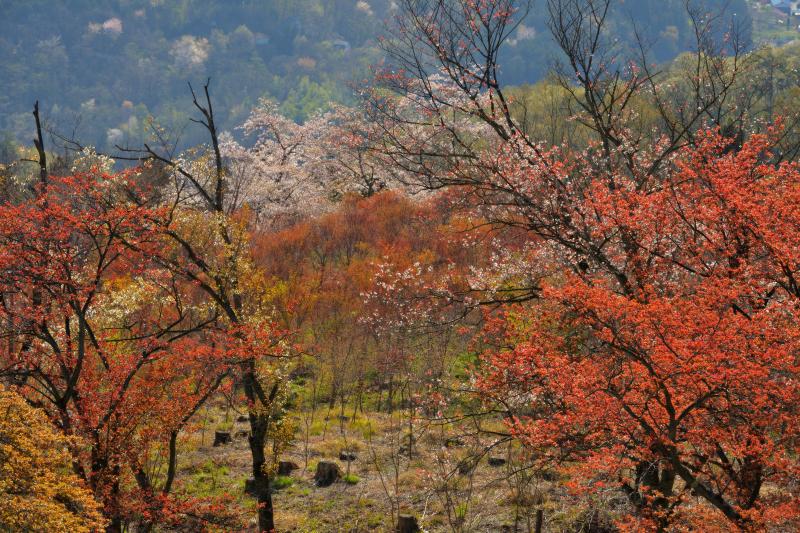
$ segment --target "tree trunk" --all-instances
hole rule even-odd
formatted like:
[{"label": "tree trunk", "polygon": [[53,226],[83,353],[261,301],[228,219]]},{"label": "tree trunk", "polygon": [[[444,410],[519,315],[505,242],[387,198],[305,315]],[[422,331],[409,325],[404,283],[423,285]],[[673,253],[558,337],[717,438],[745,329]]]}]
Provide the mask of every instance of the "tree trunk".
[{"label": "tree trunk", "polygon": [[[274,531],[274,514],[269,477],[264,470],[266,462],[264,450],[264,439],[256,437],[256,428],[261,426],[266,427],[266,422],[263,416],[252,416],[251,421],[252,435],[248,438],[252,457],[252,473],[253,477],[252,492],[258,503],[258,519],[260,532],[270,532]],[[264,430],[261,434],[265,434]]]},{"label": "tree trunk", "polygon": [[252,460],[252,471],[253,481],[252,485],[253,495],[256,499],[258,504],[258,521],[260,533],[274,531],[274,513],[270,485],[270,479],[265,470],[266,463],[265,446],[269,422],[269,415],[263,411],[267,406],[256,407],[261,403],[256,390],[257,380],[254,361],[248,361],[244,366],[244,388],[249,407],[249,418],[251,430],[248,439]]},{"label": "tree trunk", "polygon": [[388,383],[387,398],[387,404],[386,409],[389,414],[393,413],[394,408],[393,404],[394,400],[394,383],[393,378],[390,378]]},{"label": "tree trunk", "polygon": [[112,474],[114,477],[110,493],[111,506],[113,510],[113,514],[111,520],[106,528],[107,533],[122,533],[122,519],[120,515],[119,502],[120,486],[119,479],[120,471],[119,466],[114,466],[112,469]]}]

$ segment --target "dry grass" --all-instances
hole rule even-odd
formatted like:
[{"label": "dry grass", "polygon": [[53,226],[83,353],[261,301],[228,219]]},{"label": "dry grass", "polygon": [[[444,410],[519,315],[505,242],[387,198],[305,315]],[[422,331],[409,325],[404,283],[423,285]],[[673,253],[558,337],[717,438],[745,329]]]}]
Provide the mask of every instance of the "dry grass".
[{"label": "dry grass", "polygon": [[[301,467],[292,473],[291,485],[275,492],[274,501],[278,531],[309,532],[329,532],[393,531],[392,512],[398,510],[416,515],[425,531],[453,531],[453,516],[462,531],[515,531],[527,531],[524,518],[540,507],[547,509],[548,517],[569,516],[552,502],[553,485],[540,481],[534,489],[526,488],[522,493],[509,482],[508,466],[491,467],[483,457],[469,476],[449,471],[479,443],[473,438],[463,439],[463,446],[444,447],[446,439],[457,435],[451,430],[421,431],[415,440],[412,458],[398,452],[408,440],[406,426],[400,424],[402,414],[369,413],[341,422],[336,416],[325,422],[323,412],[318,414],[308,443],[309,461],[305,470],[303,431],[299,430],[293,445],[280,459],[293,461]],[[236,421],[236,414],[229,414],[226,425],[224,412],[218,405],[204,414],[206,423],[182,439],[179,478],[188,493],[203,497],[226,492],[236,497],[245,531],[254,531],[253,512],[254,500],[245,494],[243,488],[250,471],[250,457],[246,437],[240,436],[226,446],[212,447],[214,430],[221,426],[235,434],[248,430],[248,423]],[[341,481],[328,488],[315,487],[313,480],[314,467],[319,460],[336,461],[345,473],[351,474],[353,483]],[[454,497],[449,519],[443,492],[436,490],[448,485]],[[344,450],[355,452],[358,458],[349,464],[339,460],[339,453]],[[551,519],[547,531],[566,530]],[[441,461],[445,455],[449,462]]]}]

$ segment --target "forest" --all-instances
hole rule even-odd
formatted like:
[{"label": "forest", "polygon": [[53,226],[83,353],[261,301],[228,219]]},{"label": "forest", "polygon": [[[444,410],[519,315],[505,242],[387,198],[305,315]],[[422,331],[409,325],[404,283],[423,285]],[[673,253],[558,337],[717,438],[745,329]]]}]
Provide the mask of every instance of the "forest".
[{"label": "forest", "polygon": [[776,1],[610,0],[284,0],[225,2],[207,0],[0,1],[0,394],[0,532],[510,532],[542,533],[707,532],[790,532],[800,530],[800,53],[798,6]]},{"label": "forest", "polygon": [[[1,0],[0,9],[0,67],[4,80],[0,101],[0,132],[6,131],[29,143],[31,95],[42,100],[43,115],[62,132],[76,132],[85,143],[109,151],[117,144],[142,145],[149,131],[148,117],[156,117],[161,125],[182,128],[192,114],[185,104],[187,80],[200,85],[208,76],[214,79],[220,129],[234,131],[264,96],[280,103],[281,114],[300,122],[335,103],[353,105],[358,101],[353,89],[372,76],[372,68],[385,58],[379,43],[386,22],[398,16],[399,3],[389,0],[59,0]],[[630,20],[636,20],[639,31],[647,34],[656,61],[662,62],[690,49],[693,37],[682,0],[631,0],[619,3],[607,22],[608,30],[630,47],[637,41]],[[543,78],[558,50],[548,35],[546,9],[534,5],[501,52],[501,80],[507,84],[533,83]],[[706,0],[709,5],[741,18],[750,38],[750,14],[743,0]],[[205,141],[201,133],[187,129],[180,147],[187,148]]]}]

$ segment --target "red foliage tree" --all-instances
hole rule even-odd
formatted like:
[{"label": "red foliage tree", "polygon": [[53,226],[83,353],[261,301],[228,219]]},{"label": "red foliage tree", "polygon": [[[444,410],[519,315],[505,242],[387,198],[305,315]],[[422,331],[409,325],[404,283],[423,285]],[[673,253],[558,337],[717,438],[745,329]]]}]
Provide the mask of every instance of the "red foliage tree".
[{"label": "red foliage tree", "polygon": [[316,355],[322,382],[330,386],[330,405],[354,392],[359,406],[366,386],[388,390],[387,402],[378,402],[385,408],[396,405],[394,397],[419,367],[437,376],[444,372],[445,365],[440,352],[457,337],[451,333],[465,306],[451,305],[455,299],[464,298],[464,264],[480,265],[485,246],[463,247],[464,225],[442,201],[416,202],[400,193],[385,191],[365,199],[351,194],[344,198],[338,210],[278,232],[255,235],[255,259],[282,289],[275,294],[275,304],[288,327],[303,332],[305,350]]},{"label": "red foliage tree", "polygon": [[[415,176],[420,186],[458,191],[464,204],[494,228],[517,230],[525,244],[511,253],[530,274],[508,279],[513,300],[528,302],[494,324],[506,335],[492,340],[507,348],[487,355],[482,391],[505,406],[513,433],[539,452],[543,462],[577,470],[576,483],[595,493],[604,485],[625,490],[641,526],[664,529],[673,524],[725,528],[797,528],[797,405],[797,167],[783,162],[797,152],[779,148],[781,135],[746,137],[755,130],[766,134],[766,121],[753,121],[738,82],[749,60],[734,26],[720,43],[714,36],[719,19],[691,7],[686,12],[695,24],[697,52],[683,81],[688,96],[674,96],[674,84],[653,71],[644,42],[632,62],[606,41],[611,0],[548,0],[548,26],[565,59],[555,76],[587,136],[585,144],[550,147],[530,135],[499,79],[502,44],[515,30],[528,3],[511,0],[402,2],[394,37],[383,42],[393,62],[378,78],[380,89],[370,94],[369,109],[384,131],[377,151]],[[642,128],[639,103],[650,104],[656,119]]]},{"label": "red foliage tree", "polygon": [[[43,408],[62,431],[88,445],[73,449],[74,467],[103,502],[113,530],[120,530],[124,518],[136,518],[146,525],[170,517],[177,520],[187,507],[198,507],[170,496],[176,470],[176,440],[179,432],[202,403],[220,386],[228,371],[228,361],[241,353],[224,335],[207,328],[217,317],[193,297],[197,289],[182,282],[153,259],[164,247],[160,224],[163,212],[131,203],[128,193],[133,187],[129,174],[105,175],[89,173],[45,179],[31,200],[0,206],[0,283],[3,347],[0,357],[0,374],[32,404]],[[166,465],[166,473],[157,487],[148,467],[159,456]]]},{"label": "red foliage tree", "polygon": [[[543,288],[542,302],[530,309],[517,311],[506,325],[506,340],[512,349],[487,354],[481,382],[483,393],[507,405],[513,433],[540,453],[543,463],[556,463],[574,476],[574,487],[593,492],[620,485],[642,512],[626,522],[630,527],[663,529],[678,524],[723,531],[734,525],[743,529],[795,528],[800,522],[797,494],[800,387],[798,357],[800,337],[800,293],[798,289],[800,170],[796,164],[767,164],[772,140],[756,135],[737,153],[729,151],[730,141],[712,132],[705,132],[696,148],[684,148],[675,157],[669,171],[655,177],[598,174],[578,158],[569,174],[584,176],[587,195],[573,196],[560,204],[562,219],[591,220],[587,227],[609,264],[583,262],[575,271],[551,276]],[[554,193],[549,175],[556,167],[519,169],[515,177],[546,194]]]}]

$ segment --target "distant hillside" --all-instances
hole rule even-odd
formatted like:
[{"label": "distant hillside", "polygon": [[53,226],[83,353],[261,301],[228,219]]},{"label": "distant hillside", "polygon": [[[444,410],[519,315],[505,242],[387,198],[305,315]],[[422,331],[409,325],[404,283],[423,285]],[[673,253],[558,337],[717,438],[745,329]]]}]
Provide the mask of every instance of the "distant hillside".
[{"label": "distant hillside", "polygon": [[[0,77],[4,86],[0,96],[0,129],[26,141],[30,137],[32,100],[39,97],[49,121],[62,131],[75,131],[83,141],[103,147],[115,142],[139,143],[151,114],[165,125],[184,125],[189,109],[186,81],[200,82],[209,76],[213,78],[213,89],[223,129],[240,124],[259,97],[268,96],[280,101],[284,113],[298,121],[334,102],[352,101],[352,83],[368,78],[370,65],[382,60],[376,39],[392,16],[393,0],[0,0]],[[691,32],[681,0],[617,0],[612,15],[611,32],[623,48],[633,41],[633,19],[651,44],[655,61],[667,61],[690,46]],[[546,26],[545,0],[537,0],[525,21],[511,38],[501,65],[506,82],[512,85],[540,80],[556,57]],[[735,15],[749,33],[750,21],[745,0],[715,0],[706,2],[712,10],[728,3],[726,17]]]}]

